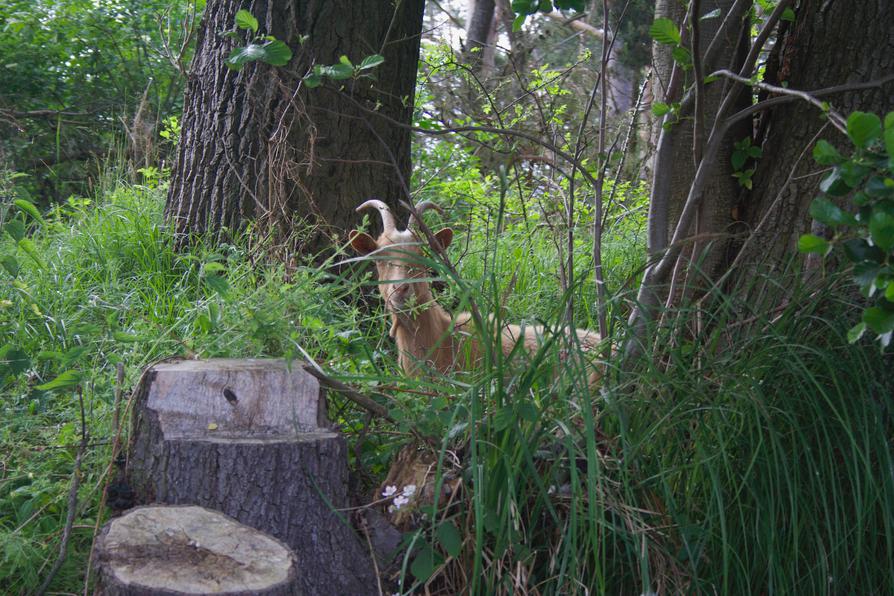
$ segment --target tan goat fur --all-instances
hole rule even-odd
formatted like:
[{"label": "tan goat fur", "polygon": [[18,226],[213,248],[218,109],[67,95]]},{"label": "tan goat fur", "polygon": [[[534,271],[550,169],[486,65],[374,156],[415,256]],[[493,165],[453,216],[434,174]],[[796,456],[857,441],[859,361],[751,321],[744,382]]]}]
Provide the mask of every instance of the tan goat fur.
[{"label": "tan goat fur", "polygon": [[[411,229],[397,230],[387,206],[379,201],[368,201],[357,209],[377,208],[382,216],[384,232],[376,239],[363,232],[353,231],[350,236],[350,244],[357,253],[375,259],[379,283],[379,289],[392,320],[390,334],[396,341],[401,369],[408,375],[417,376],[431,368],[446,374],[459,370],[467,370],[477,367],[483,355],[476,338],[471,314],[463,311],[453,316],[435,301],[428,281],[414,281],[428,276],[427,268],[420,266],[422,241]],[[543,336],[543,328],[535,325],[505,325],[501,332],[502,353],[507,356],[521,339],[526,352],[533,353],[539,347]],[[584,351],[594,351],[600,342],[599,333],[577,329],[576,333]],[[452,241],[453,231],[448,227],[435,233],[436,239],[445,250]],[[427,202],[415,207],[418,214],[429,208],[438,208]]]}]

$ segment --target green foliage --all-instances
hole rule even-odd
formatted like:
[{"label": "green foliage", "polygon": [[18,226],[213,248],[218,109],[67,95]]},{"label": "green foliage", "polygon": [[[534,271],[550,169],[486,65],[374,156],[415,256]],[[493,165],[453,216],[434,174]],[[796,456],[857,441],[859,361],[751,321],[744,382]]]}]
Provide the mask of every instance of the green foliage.
[{"label": "green foliage", "polygon": [[[884,122],[876,115],[856,111],[849,116],[847,122],[848,135],[855,148],[849,157],[844,156],[827,141],[821,140],[814,146],[813,155],[818,163],[832,167],[832,171],[821,181],[820,188],[823,194],[814,200],[810,208],[810,215],[817,221],[834,231],[836,235],[829,242],[814,235],[802,236],[799,242],[799,251],[825,255],[835,247],[840,246],[844,255],[853,265],[853,274],[862,294],[871,303],[863,311],[862,320],[849,332],[849,338],[856,343],[868,328],[877,335],[883,348],[889,345],[894,334],[894,112],[888,114]],[[851,196],[855,214],[843,209],[830,198]]]},{"label": "green foliage", "polygon": [[513,30],[518,31],[524,23],[527,17],[538,12],[548,13],[554,10],[573,10],[577,12],[584,12],[587,3],[583,0],[512,0],[511,5],[513,12],[517,15],[513,23]]},{"label": "green foliage", "polygon": [[[183,30],[191,22],[188,16],[196,3],[158,0],[56,0],[52,1],[12,0],[0,4],[0,107],[5,115],[0,121],[0,169],[23,173],[16,183],[18,195],[42,206],[63,201],[70,195],[83,193],[98,176],[96,158],[107,156],[114,141],[126,135],[125,127],[147,137],[148,147],[153,139],[152,123],[180,111],[185,80],[163,50],[163,35],[171,47],[179,47]],[[142,109],[144,130],[134,129],[134,115]],[[183,63],[189,62],[192,45],[187,43]],[[162,158],[166,156],[165,148],[155,148]]]},{"label": "green foliage", "polygon": [[[227,67],[234,70],[239,70],[246,64],[250,62],[259,61],[275,66],[285,66],[293,57],[292,51],[287,44],[270,35],[262,35],[258,34],[259,22],[248,10],[240,9],[235,16],[235,26],[250,33],[250,42],[245,46],[240,46],[233,49],[225,61]],[[225,36],[239,39],[239,34],[234,31],[224,32]]]}]

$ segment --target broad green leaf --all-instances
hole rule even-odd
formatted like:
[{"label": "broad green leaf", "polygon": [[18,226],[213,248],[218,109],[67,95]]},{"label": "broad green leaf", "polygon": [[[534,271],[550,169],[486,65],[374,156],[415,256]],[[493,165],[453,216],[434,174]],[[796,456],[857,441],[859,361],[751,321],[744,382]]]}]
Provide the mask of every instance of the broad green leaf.
[{"label": "broad green leaf", "polygon": [[819,197],[812,202],[809,209],[809,213],[813,218],[822,223],[830,226],[853,225],[857,223],[854,217],[841,209],[829,200],[824,197]]},{"label": "broad green leaf", "polygon": [[462,538],[461,534],[452,521],[446,520],[438,526],[436,533],[438,542],[451,557],[458,557],[461,552],[462,546]]},{"label": "broad green leaf", "polygon": [[856,111],[848,116],[847,125],[847,131],[849,136],[856,146],[863,148],[867,147],[870,142],[880,136],[882,132],[882,124],[880,118],[875,114]]},{"label": "broad green leaf", "polygon": [[822,139],[818,141],[813,150],[813,156],[816,162],[822,165],[836,165],[842,162],[843,158],[835,147],[825,140]]},{"label": "broad green leaf", "polygon": [[247,63],[252,61],[261,60],[265,53],[263,46],[252,43],[245,47],[238,47],[233,49],[225,62],[226,66],[232,69],[237,70]]},{"label": "broad green leaf", "polygon": [[679,45],[681,41],[680,34],[678,28],[672,20],[667,18],[659,18],[654,21],[650,28],[649,33],[654,40],[659,43],[669,45]]},{"label": "broad green leaf", "polygon": [[225,278],[216,274],[210,274],[205,276],[205,281],[209,288],[224,298],[226,298],[229,290],[229,284]]},{"label": "broad green leaf", "polygon": [[661,117],[670,112],[671,108],[667,103],[661,102],[653,102],[651,109],[653,114],[657,117]]},{"label": "broad green leaf", "polygon": [[499,432],[509,427],[515,419],[515,413],[510,406],[504,406],[493,415],[493,426],[495,430]]},{"label": "broad green leaf", "polygon": [[442,555],[434,550],[429,544],[425,543],[416,556],[410,568],[410,570],[416,580],[423,583],[429,579],[434,573],[438,567],[444,563],[444,559]]},{"label": "broad green leaf", "polygon": [[306,87],[310,88],[314,88],[319,87],[322,83],[322,76],[317,73],[312,73],[305,76],[303,80]]},{"label": "broad green leaf", "polygon": [[851,192],[851,187],[846,184],[841,178],[840,169],[836,167],[833,171],[828,174],[820,183],[819,187],[822,192],[834,196],[845,196]]},{"label": "broad green leaf", "polygon": [[784,9],[781,19],[783,21],[787,21],[791,22],[795,21],[796,15],[793,9],[789,7],[789,8]]},{"label": "broad green leaf", "polygon": [[829,248],[828,240],[812,234],[805,234],[800,237],[798,241],[798,250],[803,253],[814,253],[824,255],[828,252]]},{"label": "broad green leaf", "polygon": [[847,333],[847,338],[849,343],[853,344],[857,342],[862,336],[866,330],[867,326],[865,322],[860,322],[851,328]]},{"label": "broad green leaf", "polygon": [[8,344],[0,348],[0,384],[8,375],[15,375],[25,371],[31,366],[31,361],[28,355],[21,349],[10,344]]},{"label": "broad green leaf", "polygon": [[28,214],[36,221],[42,224],[45,223],[43,217],[35,206],[31,202],[22,199],[18,199],[13,202],[20,210]]},{"label": "broad green leaf", "polygon": [[857,188],[871,171],[869,168],[853,161],[846,161],[840,165],[839,171],[841,178],[849,188]]},{"label": "broad green leaf", "polygon": [[352,69],[354,68],[354,65],[346,55],[341,55],[339,58],[339,62],[344,65]]},{"label": "broad green leaf", "polygon": [[692,67],[692,59],[690,51],[686,48],[681,46],[673,47],[672,54],[672,58],[686,70]]},{"label": "broad green leaf", "polygon": [[385,62],[385,58],[381,55],[377,54],[372,54],[374,55],[367,56],[363,59],[359,67],[359,70],[365,70],[373,68],[380,65]]},{"label": "broad green leaf", "polygon": [[292,51],[285,43],[279,40],[274,40],[265,43],[263,47],[264,51],[264,55],[261,60],[273,66],[284,66],[292,59]]},{"label": "broad green leaf", "polygon": [[3,255],[0,259],[0,264],[7,273],[14,278],[17,277],[20,267],[18,262],[16,258],[12,255]]},{"label": "broad green leaf", "polygon": [[517,413],[520,418],[528,422],[533,422],[537,421],[539,417],[539,413],[535,405],[529,401],[523,401],[517,405]]},{"label": "broad green leaf", "polygon": [[886,255],[876,246],[871,245],[865,240],[861,238],[854,238],[843,243],[844,252],[849,259],[854,262],[869,261],[881,263],[884,259]]},{"label": "broad green leaf", "polygon": [[78,385],[81,380],[81,375],[78,371],[68,370],[59,375],[53,380],[41,385],[36,386],[36,389],[43,391],[60,390],[70,388]]},{"label": "broad green leaf", "polygon": [[255,33],[257,33],[259,26],[258,20],[247,10],[242,9],[236,13],[235,20],[237,27],[243,29],[250,30]]},{"label": "broad green leaf", "polygon": [[334,80],[345,80],[354,76],[354,68],[339,63],[327,67],[323,67],[322,72],[327,76]]},{"label": "broad green leaf", "polygon": [[893,111],[886,114],[884,122],[885,130],[894,128],[894,111]]},{"label": "broad green leaf", "polygon": [[877,205],[872,214],[869,221],[869,229],[873,243],[877,245],[882,250],[887,252],[894,248],[894,209],[888,208],[881,205]]},{"label": "broad green leaf", "polygon": [[225,271],[226,267],[220,263],[216,262],[208,262],[203,265],[203,272],[208,273],[219,273]]},{"label": "broad green leaf", "polygon": [[885,130],[884,136],[884,140],[886,151],[889,157],[894,161],[894,127],[890,127]]},{"label": "broad green leaf", "polygon": [[890,302],[894,303],[894,281],[889,281],[884,295],[886,299]]},{"label": "broad green leaf", "polygon": [[864,310],[863,316],[863,320],[871,330],[880,335],[894,331],[894,310],[889,310],[878,307],[871,307]]},{"label": "broad green leaf", "polygon": [[4,229],[9,236],[13,238],[17,242],[23,239],[25,236],[26,229],[24,223],[18,219],[12,219],[5,223]]}]

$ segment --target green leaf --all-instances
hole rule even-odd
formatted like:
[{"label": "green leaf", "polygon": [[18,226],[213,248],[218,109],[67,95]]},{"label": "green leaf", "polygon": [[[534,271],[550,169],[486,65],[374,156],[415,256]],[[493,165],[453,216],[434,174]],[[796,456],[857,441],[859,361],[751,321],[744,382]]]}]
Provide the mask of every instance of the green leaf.
[{"label": "green leaf", "polygon": [[292,50],[282,41],[276,40],[266,42],[263,47],[264,51],[264,55],[261,60],[273,66],[284,66],[292,59]]},{"label": "green leaf", "polygon": [[322,83],[322,76],[316,73],[312,73],[305,76],[303,80],[306,87],[310,88],[314,88],[319,87]]},{"label": "green leaf", "polygon": [[124,343],[134,343],[138,342],[145,341],[146,338],[134,334],[128,333],[121,331],[115,331],[111,334],[116,341]]},{"label": "green leaf", "polygon": [[781,19],[782,21],[795,22],[796,15],[793,9],[789,7],[789,8],[784,9]]},{"label": "green leaf", "polygon": [[240,69],[244,65],[249,62],[261,60],[265,53],[263,46],[252,43],[245,47],[238,47],[233,49],[228,57],[225,61],[225,65],[229,68],[236,70]]},{"label": "green leaf", "polygon": [[205,282],[207,286],[222,297],[226,299],[229,289],[229,284],[225,278],[216,274],[210,274],[205,276]]},{"label": "green leaf", "polygon": [[657,117],[661,117],[670,112],[671,108],[667,103],[661,102],[654,102],[651,108],[653,115]]},{"label": "green leaf", "polygon": [[26,213],[31,216],[34,220],[42,224],[45,223],[43,218],[37,208],[30,202],[26,200],[22,199],[18,199],[13,202],[20,210]]},{"label": "green leaf", "polygon": [[819,187],[822,192],[834,196],[845,196],[851,192],[851,187],[846,184],[841,178],[840,169],[836,167],[833,171],[828,174],[820,183]]},{"label": "green leaf", "polygon": [[894,310],[888,310],[878,307],[871,307],[864,310],[863,317],[863,321],[871,330],[880,335],[894,331]]},{"label": "green leaf", "polygon": [[353,77],[354,73],[354,68],[339,63],[328,66],[322,68],[322,74],[334,80],[345,80]]},{"label": "green leaf", "polygon": [[342,64],[347,66],[352,69],[354,68],[354,65],[346,55],[341,55],[339,58],[339,62]]},{"label": "green leaf", "polygon": [[842,162],[844,159],[835,147],[825,140],[822,139],[818,141],[813,150],[813,156],[816,162],[822,165],[836,165]]},{"label": "green leaf", "polygon": [[461,552],[462,546],[462,538],[461,534],[452,521],[446,520],[438,526],[436,533],[438,542],[445,551],[452,557],[458,557]]},{"label": "green leaf", "polygon": [[411,573],[418,582],[425,582],[432,576],[438,567],[444,563],[444,559],[442,555],[434,550],[429,544],[425,543],[416,556],[410,568]]},{"label": "green leaf", "polygon": [[71,370],[67,370],[48,383],[36,386],[36,389],[43,391],[61,390],[77,386],[81,380],[81,374],[77,371]]},{"label": "green leaf", "polygon": [[884,124],[886,130],[894,128],[894,111],[887,113],[885,117]]},{"label": "green leaf", "polygon": [[882,132],[882,124],[880,118],[875,114],[856,111],[848,116],[847,125],[847,131],[849,136],[856,146],[862,148],[867,147],[870,142],[880,136]]},{"label": "green leaf", "polygon": [[824,255],[828,252],[829,248],[828,241],[820,237],[813,234],[805,234],[800,237],[798,241],[798,250],[803,253],[814,253]]},{"label": "green leaf", "polygon": [[866,322],[860,322],[851,328],[847,333],[847,339],[850,344],[854,344],[861,338],[865,331],[867,327]]},{"label": "green leaf", "polygon": [[0,348],[0,383],[2,383],[7,376],[19,374],[27,370],[31,365],[31,361],[27,354],[21,349],[10,344],[8,344]]},{"label": "green leaf", "polygon": [[24,223],[18,219],[11,219],[5,224],[4,229],[16,242],[22,240],[25,236],[26,229]]},{"label": "green leaf", "polygon": [[854,225],[857,223],[855,218],[824,197],[819,197],[813,201],[809,208],[809,212],[812,217],[818,221],[829,226]]},{"label": "green leaf", "polygon": [[894,280],[888,282],[884,296],[886,300],[894,304]]},{"label": "green leaf", "polygon": [[846,256],[853,262],[870,261],[879,263],[884,260],[885,254],[876,246],[870,245],[865,239],[859,238],[854,238],[843,243],[843,248]]},{"label": "green leaf", "polygon": [[358,70],[365,70],[373,68],[378,66],[385,62],[385,58],[381,55],[377,54],[372,54],[374,55],[367,56],[362,60]]},{"label": "green leaf", "polygon": [[513,19],[512,30],[514,33],[520,31],[526,19],[526,14],[518,14],[514,20]]},{"label": "green leaf", "polygon": [[35,244],[28,238],[22,238],[17,244],[41,269],[45,269],[45,265],[41,259]]},{"label": "green leaf", "polygon": [[673,47],[672,54],[672,59],[686,70],[692,67],[692,59],[691,54],[687,48],[681,46]]},{"label": "green leaf", "polygon": [[517,413],[520,418],[528,422],[536,422],[539,418],[539,413],[535,405],[529,401],[523,401],[517,405]]},{"label": "green leaf", "polygon": [[882,250],[887,252],[894,248],[894,208],[890,208],[883,205],[877,205],[874,209],[869,221],[869,230],[873,243]]},{"label": "green leaf", "polygon": [[885,130],[884,135],[884,141],[887,154],[890,158],[894,159],[894,127],[890,127]]},{"label": "green leaf", "polygon": [[237,12],[235,18],[236,26],[241,29],[250,30],[255,33],[257,33],[259,26],[258,20],[247,10],[242,9]]},{"label": "green leaf", "polygon": [[208,262],[203,265],[202,269],[204,273],[218,273],[226,271],[226,267],[220,263],[216,262]]},{"label": "green leaf", "polygon": [[649,30],[650,36],[658,43],[669,45],[679,45],[681,41],[680,34],[678,28],[672,20],[668,18],[659,18],[654,21]]},{"label": "green leaf", "polygon": [[499,432],[509,427],[515,419],[515,413],[512,408],[508,406],[504,406],[493,415],[493,425],[495,430]]},{"label": "green leaf", "polygon": [[18,262],[16,258],[12,255],[3,255],[0,259],[0,264],[7,273],[14,278],[17,277],[20,267]]}]

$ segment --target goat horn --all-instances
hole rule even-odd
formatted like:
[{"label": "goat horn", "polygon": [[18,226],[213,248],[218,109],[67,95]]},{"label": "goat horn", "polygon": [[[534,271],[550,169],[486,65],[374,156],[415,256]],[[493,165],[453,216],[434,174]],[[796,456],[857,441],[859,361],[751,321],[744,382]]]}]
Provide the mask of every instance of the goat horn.
[{"label": "goat horn", "polygon": [[359,212],[365,209],[374,208],[378,209],[382,219],[383,229],[384,233],[395,231],[395,223],[393,215],[387,205],[382,201],[373,199],[365,202],[355,209]]},{"label": "goat horn", "polygon": [[414,206],[416,214],[410,216],[408,225],[408,229],[416,227],[417,223],[416,215],[418,215],[420,219],[423,213],[428,210],[433,209],[442,215],[444,215],[444,211],[442,207],[431,201],[423,201]]}]

